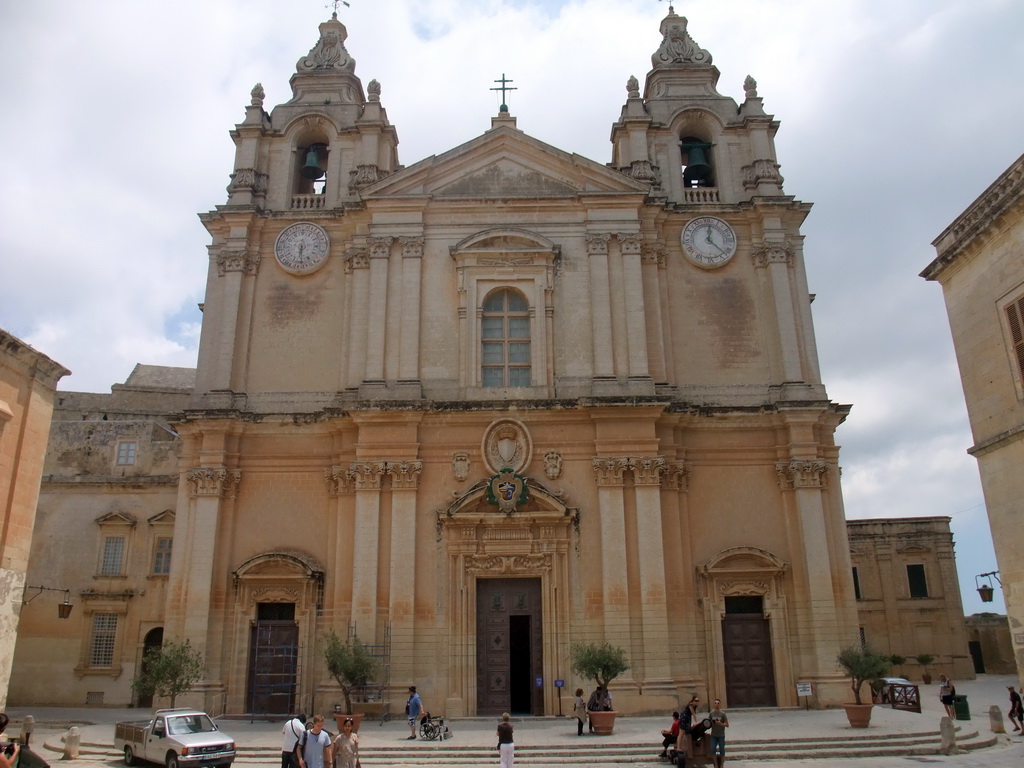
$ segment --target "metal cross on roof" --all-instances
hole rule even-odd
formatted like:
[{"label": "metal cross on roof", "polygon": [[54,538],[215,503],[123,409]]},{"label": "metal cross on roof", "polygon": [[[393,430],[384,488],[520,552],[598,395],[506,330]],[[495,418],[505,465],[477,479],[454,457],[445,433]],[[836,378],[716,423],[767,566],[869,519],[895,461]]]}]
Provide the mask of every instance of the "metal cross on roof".
[{"label": "metal cross on roof", "polygon": [[502,91],[502,103],[499,111],[507,113],[508,109],[506,97],[506,91],[517,90],[515,87],[508,87],[507,84],[515,81],[514,80],[506,79],[504,72],[500,80],[495,80],[493,81],[502,85],[496,88],[491,88],[492,91]]},{"label": "metal cross on roof", "polygon": [[345,0],[332,0],[329,5],[324,7],[331,7],[333,10],[332,17],[337,19],[337,13],[339,4],[350,8],[350,3]]}]

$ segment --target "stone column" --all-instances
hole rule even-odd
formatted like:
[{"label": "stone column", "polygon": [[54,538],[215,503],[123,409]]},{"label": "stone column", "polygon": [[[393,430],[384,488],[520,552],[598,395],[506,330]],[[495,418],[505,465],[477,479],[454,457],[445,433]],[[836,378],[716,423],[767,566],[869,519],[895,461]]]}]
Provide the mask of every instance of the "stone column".
[{"label": "stone column", "polygon": [[[356,549],[351,539],[351,534],[343,524],[343,507],[347,507],[351,514],[353,480],[348,466],[334,465],[324,471],[330,499],[331,518],[328,527],[330,539],[328,547],[327,562],[334,564],[354,561]],[[341,615],[340,608],[349,596],[344,594],[344,585],[348,575],[338,566],[326,569],[332,580],[327,584],[328,590],[324,597],[328,608],[325,626],[338,626]]]},{"label": "stone column", "polygon": [[419,385],[420,311],[421,269],[424,244],[424,237],[401,237],[400,241],[402,245],[402,296],[399,350],[399,383]]},{"label": "stone column", "polygon": [[665,459],[661,457],[630,458],[634,479],[639,572],[643,637],[643,678],[645,683],[669,681],[671,675],[667,650],[669,641],[668,614],[661,502],[661,474],[665,467]]},{"label": "stone column", "polygon": [[648,353],[650,373],[656,383],[668,383],[668,378],[661,287],[659,271],[664,267],[665,260],[663,249],[652,244],[645,246],[641,256],[642,264],[642,275],[645,299],[644,303],[646,331],[649,340]]},{"label": "stone column", "polygon": [[349,356],[347,374],[345,378],[346,388],[358,388],[362,381],[366,371],[366,365],[368,341],[369,313],[369,255],[363,251],[358,251],[351,256],[350,264],[352,269],[352,297],[347,327]]},{"label": "stone column", "polygon": [[385,462],[352,462],[350,466],[350,474],[355,484],[355,517],[353,535],[358,555],[353,557],[352,600],[352,621],[356,624],[358,637],[364,643],[370,645],[376,644],[379,531],[381,479],[386,469]]},{"label": "stone column", "polygon": [[368,321],[365,376],[363,381],[380,383],[384,381],[384,366],[386,338],[386,327],[388,291],[388,270],[392,237],[370,238],[369,303],[367,310]]},{"label": "stone column", "polygon": [[418,479],[422,471],[422,461],[388,461],[385,469],[391,477],[392,499],[390,556],[390,597],[389,612],[392,642],[391,657],[391,679],[405,683],[414,680],[414,656],[416,540],[416,506]]},{"label": "stone column", "polygon": [[608,258],[608,243],[611,235],[603,234],[587,234],[586,238],[587,250],[589,256],[591,289],[591,310],[594,362],[594,377],[601,379],[614,379],[612,324]]},{"label": "stone column", "polygon": [[790,269],[793,258],[791,250],[784,243],[766,243],[764,247],[755,252],[755,263],[758,268],[767,268],[773,297],[779,343],[781,353],[780,372],[783,382],[802,382],[805,378],[802,369],[798,328],[798,319],[795,312],[793,294],[790,279]]},{"label": "stone column", "polygon": [[206,383],[206,390],[233,390],[236,384],[233,379],[236,343],[244,275],[256,275],[260,259],[259,255],[251,255],[244,249],[234,249],[226,248],[219,251],[216,258],[221,298],[219,309],[221,313],[221,322],[215,326],[219,334],[213,353],[213,359],[207,361],[214,373]]},{"label": "stone column", "polygon": [[601,458],[593,458],[593,467],[597,475],[598,495],[601,539],[601,570],[604,616],[605,640],[615,645],[631,647],[627,569],[626,538],[624,517],[623,474],[629,460],[625,458]]},{"label": "stone column", "polygon": [[648,360],[647,338],[641,251],[642,237],[641,233],[621,233],[617,235],[622,257],[627,336],[628,375],[631,380],[639,379],[646,380],[650,379]]}]

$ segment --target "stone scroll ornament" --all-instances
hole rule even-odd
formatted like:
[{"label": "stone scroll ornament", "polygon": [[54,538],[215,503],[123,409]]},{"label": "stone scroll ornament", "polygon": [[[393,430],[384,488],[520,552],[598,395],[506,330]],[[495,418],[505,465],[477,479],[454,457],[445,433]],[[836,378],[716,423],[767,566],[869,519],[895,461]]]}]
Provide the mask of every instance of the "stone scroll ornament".
[{"label": "stone scroll ornament", "polygon": [[663,36],[663,40],[659,48],[652,56],[652,65],[655,69],[668,66],[683,64],[711,65],[712,61],[711,53],[697,45],[687,31],[687,19],[678,15],[670,8],[669,15],[662,21],[660,29]]},{"label": "stone scroll ornament", "polygon": [[340,70],[354,73],[355,63],[343,44],[347,37],[347,31],[344,25],[335,18],[331,19],[319,25],[320,37],[316,45],[310,50],[309,54],[298,61],[296,67],[299,73],[321,70]]}]

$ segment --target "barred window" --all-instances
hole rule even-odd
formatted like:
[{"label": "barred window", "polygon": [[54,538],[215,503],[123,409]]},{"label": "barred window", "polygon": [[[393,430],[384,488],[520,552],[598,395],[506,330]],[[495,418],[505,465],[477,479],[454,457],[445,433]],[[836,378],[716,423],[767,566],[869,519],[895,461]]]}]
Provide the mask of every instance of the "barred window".
[{"label": "barred window", "polygon": [[134,465],[136,461],[137,447],[137,442],[119,442],[117,448],[117,456],[116,463],[119,465]]},{"label": "barred window", "polygon": [[482,363],[481,371],[482,385],[486,387],[523,387],[531,385],[530,317],[526,299],[516,291],[505,289],[491,294],[483,303],[481,325],[482,353],[481,357]]},{"label": "barred window", "polygon": [[114,652],[117,623],[117,614],[93,614],[92,631],[89,658],[89,667],[104,668],[113,666]]},{"label": "barred window", "polygon": [[100,575],[121,575],[122,571],[125,543],[125,537],[121,536],[110,536],[104,538],[100,570]]},{"label": "barred window", "polygon": [[1008,326],[1010,331],[1012,347],[1011,353],[1016,365],[1018,374],[1024,384],[1024,296],[1010,304],[1006,308]]},{"label": "barred window", "polygon": [[169,574],[173,539],[169,537],[160,537],[156,539],[152,574],[163,575]]}]

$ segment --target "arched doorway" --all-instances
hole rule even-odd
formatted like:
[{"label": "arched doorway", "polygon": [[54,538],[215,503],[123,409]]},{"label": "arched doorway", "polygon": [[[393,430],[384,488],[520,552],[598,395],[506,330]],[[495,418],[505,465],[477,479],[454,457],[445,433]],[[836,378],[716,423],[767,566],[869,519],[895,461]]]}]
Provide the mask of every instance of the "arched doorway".
[{"label": "arched doorway", "polygon": [[[149,671],[149,666],[148,655],[151,649],[156,649],[162,647],[163,633],[163,627],[157,627],[146,633],[143,643],[141,669],[141,674],[144,675]],[[153,704],[154,694],[138,694],[137,706],[143,708],[152,708]]]}]

